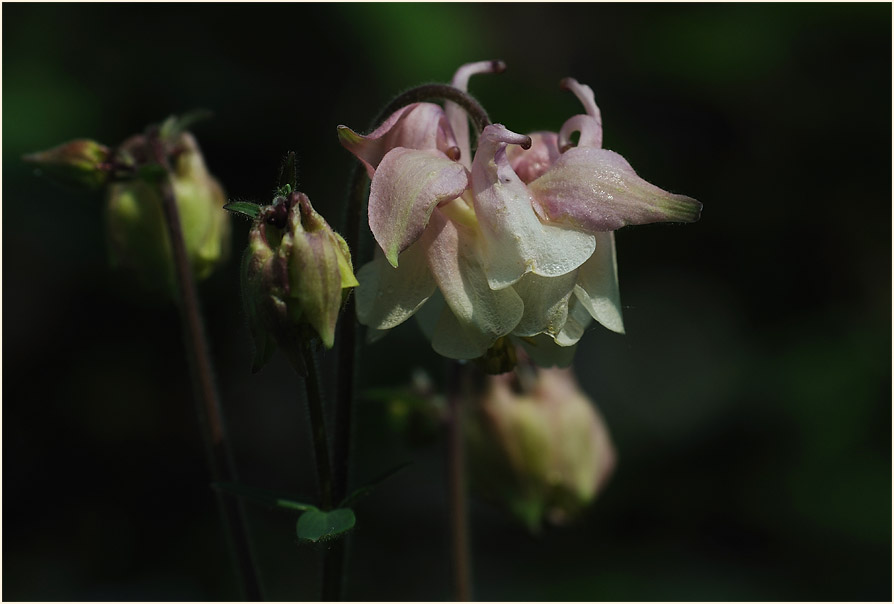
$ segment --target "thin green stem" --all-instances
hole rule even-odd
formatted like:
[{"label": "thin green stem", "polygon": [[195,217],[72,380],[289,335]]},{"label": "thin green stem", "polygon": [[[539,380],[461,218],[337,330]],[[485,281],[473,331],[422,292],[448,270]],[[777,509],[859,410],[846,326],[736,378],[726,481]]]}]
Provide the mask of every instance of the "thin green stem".
[{"label": "thin green stem", "polygon": [[464,400],[468,391],[466,367],[455,361],[448,361],[448,377],[447,381],[449,410],[447,451],[448,463],[448,491],[450,515],[452,563],[454,591],[456,601],[472,601],[472,584],[470,534],[463,426]]},{"label": "thin green stem", "polygon": [[[148,137],[153,157],[168,173],[159,184],[167,227],[172,249],[186,351],[196,398],[197,412],[213,482],[238,482],[231,452],[229,448],[207,340],[205,334],[196,285],[185,246],[176,198],[170,182],[171,170],[156,130]],[[234,562],[237,568],[244,599],[248,601],[261,601],[261,589],[256,566],[253,560],[244,509],[240,501],[218,492],[217,499]]]}]

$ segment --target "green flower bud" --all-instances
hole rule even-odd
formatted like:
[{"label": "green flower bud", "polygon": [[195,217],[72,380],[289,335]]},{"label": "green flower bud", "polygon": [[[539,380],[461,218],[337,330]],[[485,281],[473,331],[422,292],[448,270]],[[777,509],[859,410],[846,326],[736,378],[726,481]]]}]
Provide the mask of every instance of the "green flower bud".
[{"label": "green flower bud", "polygon": [[538,531],[544,519],[556,524],[563,524],[577,516],[592,502],[614,468],[615,454],[606,426],[594,405],[579,388],[569,369],[541,369],[526,375],[523,367],[520,372],[488,377],[486,390],[468,421],[467,432],[475,486],[483,495],[504,505],[532,531]]},{"label": "green flower bud", "polygon": [[256,219],[249,234],[249,245],[243,258],[243,298],[256,348],[253,370],[257,371],[270,359],[275,344],[282,348],[298,371],[303,372],[302,347],[310,338],[319,338],[325,347],[332,348],[338,315],[350,288],[358,285],[354,275],[350,252],[346,243],[313,208],[307,196],[293,191],[289,196],[277,198],[273,205],[264,207]]},{"label": "green flower bud", "polygon": [[[106,211],[108,237],[113,265],[127,268],[135,273],[142,285],[150,289],[165,289],[173,291],[175,277],[172,251],[164,216],[162,196],[157,184],[150,179],[137,178],[113,184],[108,187]],[[197,143],[191,134],[183,133],[178,136],[172,146],[172,166],[171,183],[179,214],[187,254],[197,279],[205,279],[225,260],[229,252],[230,220],[226,212],[221,210],[226,201],[224,192],[217,180],[208,172]],[[146,142],[144,137],[138,136],[127,140],[120,150],[123,156],[138,156],[145,152]]]},{"label": "green flower bud", "polygon": [[109,174],[105,167],[109,159],[110,150],[103,145],[89,139],[78,139],[42,152],[26,155],[23,159],[36,165],[51,178],[55,179],[63,183],[83,186],[93,189],[97,189],[107,183]]}]

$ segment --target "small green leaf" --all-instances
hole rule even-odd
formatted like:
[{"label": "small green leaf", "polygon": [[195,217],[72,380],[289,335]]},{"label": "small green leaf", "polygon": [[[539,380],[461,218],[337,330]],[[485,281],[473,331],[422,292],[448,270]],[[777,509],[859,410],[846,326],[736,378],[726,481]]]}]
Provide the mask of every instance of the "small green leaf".
[{"label": "small green leaf", "polygon": [[413,462],[405,462],[383,473],[364,485],[355,490],[342,501],[339,507],[347,507],[354,504],[359,500],[368,495],[377,487],[386,480],[397,473],[409,466]]},{"label": "small green leaf", "polygon": [[249,202],[232,202],[223,206],[224,209],[238,215],[243,215],[255,220],[260,213],[261,207],[255,203]]},{"label": "small green leaf", "polygon": [[279,199],[287,197],[292,191],[292,188],[290,184],[286,183],[277,189],[275,193],[275,197],[272,203],[274,205],[279,202]]},{"label": "small green leaf", "polygon": [[348,508],[338,508],[327,512],[315,509],[302,514],[296,525],[296,532],[299,539],[311,542],[316,542],[338,538],[355,526],[356,519],[353,511]]},{"label": "small green leaf", "polygon": [[248,499],[269,507],[277,507],[305,512],[314,511],[319,511],[317,507],[310,504],[295,501],[288,497],[269,491],[235,483],[213,483],[211,487],[225,492]]}]

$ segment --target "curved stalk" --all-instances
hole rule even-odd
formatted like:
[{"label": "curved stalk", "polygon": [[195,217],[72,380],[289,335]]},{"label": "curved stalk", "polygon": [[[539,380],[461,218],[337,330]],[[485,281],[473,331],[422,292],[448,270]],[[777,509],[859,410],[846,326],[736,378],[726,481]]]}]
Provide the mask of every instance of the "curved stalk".
[{"label": "curved stalk", "polygon": [[[237,482],[237,477],[231,451],[228,446],[209,348],[205,333],[195,281],[186,250],[176,199],[170,180],[170,166],[155,130],[148,138],[153,157],[165,169],[166,175],[158,185],[162,197],[164,214],[173,253],[184,339],[197,405],[197,413],[213,482]],[[253,560],[245,515],[241,501],[218,492],[216,496],[245,600],[261,601],[261,589],[256,566]]]}]

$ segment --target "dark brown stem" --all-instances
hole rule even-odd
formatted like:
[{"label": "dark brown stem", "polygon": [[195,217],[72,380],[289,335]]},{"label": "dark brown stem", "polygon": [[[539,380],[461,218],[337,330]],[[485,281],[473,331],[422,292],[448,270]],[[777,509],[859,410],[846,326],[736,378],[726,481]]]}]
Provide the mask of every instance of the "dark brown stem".
[{"label": "dark brown stem", "polygon": [[304,354],[307,367],[307,375],[305,381],[307,396],[307,403],[310,417],[317,474],[320,492],[320,507],[327,511],[331,509],[333,504],[333,483],[327,432],[324,417],[322,391],[316,352],[309,343],[305,348]]},{"label": "dark brown stem", "polygon": [[[340,501],[340,497],[334,497],[334,477],[330,460],[327,431],[325,426],[323,396],[316,353],[309,343],[305,347],[304,354],[307,365],[306,387],[308,407],[311,421],[321,504],[322,510],[331,510],[335,502]],[[341,597],[344,544],[344,536],[328,548],[323,556],[322,601],[339,601]]]},{"label": "dark brown stem", "polygon": [[[153,157],[166,171],[167,175],[159,184],[165,218],[172,249],[186,351],[196,397],[198,418],[206,448],[206,454],[213,482],[236,482],[237,478],[231,452],[228,447],[209,349],[205,334],[196,286],[186,249],[175,195],[170,182],[170,167],[156,130],[150,135],[149,146]],[[232,554],[239,575],[244,597],[246,601],[261,601],[261,590],[256,567],[253,561],[244,510],[239,500],[219,492],[217,498]]]},{"label": "dark brown stem", "polygon": [[465,469],[465,455],[463,425],[463,404],[468,391],[466,367],[455,361],[448,361],[448,369],[447,382],[449,407],[447,452],[448,474],[448,495],[449,499],[453,579],[456,601],[471,601],[472,594],[470,531],[468,509],[467,484]]},{"label": "dark brown stem", "polygon": [[458,104],[466,111],[479,133],[491,123],[486,112],[477,100],[466,92],[447,84],[426,84],[414,88],[403,93],[397,97],[382,110],[377,118],[376,123],[403,107],[412,103],[433,100],[447,100]]}]

